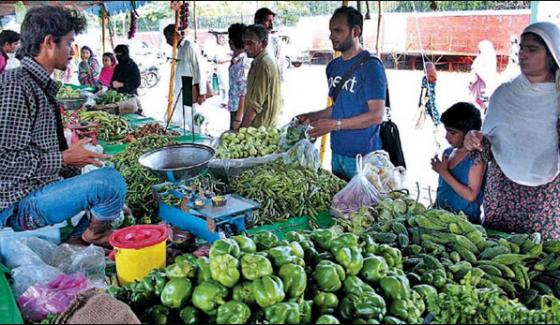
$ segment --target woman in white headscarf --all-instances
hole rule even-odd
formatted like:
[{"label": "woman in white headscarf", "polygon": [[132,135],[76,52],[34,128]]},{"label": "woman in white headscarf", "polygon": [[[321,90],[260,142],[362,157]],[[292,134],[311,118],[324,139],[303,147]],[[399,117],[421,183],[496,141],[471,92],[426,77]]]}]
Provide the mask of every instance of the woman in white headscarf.
[{"label": "woman in white headscarf", "polygon": [[496,52],[491,42],[487,40],[484,40],[479,43],[478,47],[480,53],[471,65],[472,79],[469,85],[469,89],[474,98],[476,104],[485,112],[486,110],[486,101],[493,93],[497,85],[497,61]]},{"label": "woman in white headscarf", "polygon": [[560,238],[560,161],[559,157],[560,105],[560,30],[556,25],[546,22],[533,23],[525,28],[521,36],[519,61],[521,73],[517,78],[500,86],[490,98],[488,112],[481,131],[470,131],[465,138],[465,147],[471,151],[483,151],[482,156],[488,160],[487,181],[484,195],[485,226],[510,232],[526,233],[539,232],[546,238]]}]

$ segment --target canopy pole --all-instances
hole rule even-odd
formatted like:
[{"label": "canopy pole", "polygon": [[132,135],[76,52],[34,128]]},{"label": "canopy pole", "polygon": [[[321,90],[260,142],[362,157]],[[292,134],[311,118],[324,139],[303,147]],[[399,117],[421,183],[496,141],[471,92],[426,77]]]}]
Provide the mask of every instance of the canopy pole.
[{"label": "canopy pole", "polygon": [[377,26],[376,45],[376,54],[379,58],[380,57],[379,44],[380,32],[382,16],[382,2],[379,0],[377,1],[378,7],[378,19]]},{"label": "canopy pole", "polygon": [[[320,146],[320,164],[322,168],[324,165],[325,156],[327,147],[327,145],[329,138],[329,134],[327,134],[321,137]],[[327,100],[327,107],[333,106],[333,102],[332,98],[328,97]],[[346,1],[342,1],[342,6],[347,7],[349,3],[349,1],[344,0]],[[341,55],[340,51],[336,51],[334,55],[335,58]]]},{"label": "canopy pole", "polygon": [[102,48],[104,54],[106,51],[106,44],[105,46],[106,38],[106,14],[105,7],[102,3],[101,10],[101,20],[102,38]]},{"label": "canopy pole", "polygon": [[172,50],[171,69],[169,87],[168,95],[167,118],[166,122],[169,124],[172,118],[172,113],[174,94],[174,88],[175,70],[176,66],[177,48],[177,33],[179,21],[179,11],[175,9],[175,23]]}]

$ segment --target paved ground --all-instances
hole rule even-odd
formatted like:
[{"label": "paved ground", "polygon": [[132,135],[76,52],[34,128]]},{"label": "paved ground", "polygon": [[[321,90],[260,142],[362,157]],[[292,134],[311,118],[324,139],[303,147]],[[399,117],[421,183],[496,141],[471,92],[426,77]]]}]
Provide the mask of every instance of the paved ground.
[{"label": "paved ground", "polygon": [[[445,132],[441,126],[436,135],[443,147],[439,150],[436,145],[432,122],[428,119],[422,129],[415,128],[414,118],[416,113],[422,73],[418,71],[387,70],[393,113],[393,119],[398,125],[400,132],[408,167],[407,174],[407,187],[415,193],[416,181],[422,186],[421,196],[424,202],[428,200],[428,186],[433,192],[437,186],[437,175],[431,170],[430,158],[448,146],[444,138]],[[288,123],[292,117],[298,114],[324,108],[326,103],[326,81],[324,65],[304,65],[304,66],[287,70],[283,91],[284,106],[280,120],[281,125]],[[438,76],[437,95],[437,104],[441,111],[458,101],[469,101],[467,74],[463,73],[456,73],[440,72]],[[162,121],[167,105],[167,90],[169,77],[169,65],[161,66],[162,81],[155,87],[142,96],[142,102],[147,115]],[[202,106],[199,111],[204,114],[209,122],[208,133],[213,136],[218,136],[229,127],[229,114],[226,110],[219,107],[220,99],[214,96]],[[328,150],[324,164],[325,168],[330,169],[330,150]],[[435,198],[434,192],[431,197]]]}]

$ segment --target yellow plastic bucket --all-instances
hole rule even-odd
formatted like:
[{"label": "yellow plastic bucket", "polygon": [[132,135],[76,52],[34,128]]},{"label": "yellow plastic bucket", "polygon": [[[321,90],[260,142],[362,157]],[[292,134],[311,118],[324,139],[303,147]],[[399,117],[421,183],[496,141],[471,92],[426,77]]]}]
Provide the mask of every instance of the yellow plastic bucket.
[{"label": "yellow plastic bucket", "polygon": [[113,233],[110,238],[110,244],[114,247],[117,276],[120,285],[124,285],[144,278],[151,270],[166,266],[166,241],[168,237],[168,230],[166,226],[160,225],[138,225],[121,229]]}]

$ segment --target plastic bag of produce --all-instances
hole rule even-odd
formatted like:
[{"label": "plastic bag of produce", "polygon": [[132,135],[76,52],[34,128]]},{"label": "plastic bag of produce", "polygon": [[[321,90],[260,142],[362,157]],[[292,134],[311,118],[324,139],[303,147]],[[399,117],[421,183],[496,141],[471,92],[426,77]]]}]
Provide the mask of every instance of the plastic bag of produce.
[{"label": "plastic bag of produce", "polygon": [[4,242],[3,253],[2,257],[6,266],[12,269],[17,267],[24,266],[28,266],[44,264],[44,262],[39,254],[36,253],[32,248],[27,245],[27,238],[23,238]]},{"label": "plastic bag of produce", "polygon": [[364,158],[364,167],[367,171],[367,177],[371,184],[381,193],[388,193],[392,191],[403,189],[406,169],[403,167],[395,167],[390,160],[388,153],[382,150],[378,150],[368,154]]},{"label": "plastic bag of produce", "polygon": [[310,169],[317,172],[320,167],[320,162],[319,153],[316,147],[307,139],[301,140],[290,149],[288,151],[284,159],[285,164],[294,164],[301,165],[302,167]]},{"label": "plastic bag of produce", "polygon": [[281,128],[282,132],[281,133],[279,145],[282,151],[287,151],[300,141],[307,138],[310,142],[314,142],[316,139],[309,137],[308,132],[312,127],[309,125],[301,124],[297,118],[293,118],[290,123]]},{"label": "plastic bag of produce", "polygon": [[378,190],[370,183],[371,171],[369,168],[365,168],[362,155],[357,155],[356,162],[357,173],[345,187],[338,193],[334,197],[331,206],[331,214],[337,217],[344,218],[348,218],[348,216],[357,211],[362,207],[367,206],[372,206],[376,204],[381,200],[381,196]]},{"label": "plastic bag of produce", "polygon": [[43,264],[30,265],[18,267],[11,270],[11,276],[13,280],[12,288],[15,296],[18,297],[30,287],[36,284],[46,283],[52,280],[58,276],[63,274],[63,272],[56,268],[49,265],[43,263]]},{"label": "plastic bag of produce", "polygon": [[78,273],[71,275],[60,275],[50,282],[36,285],[29,288],[17,299],[18,304],[23,315],[27,320],[36,321],[40,321],[50,314],[59,314],[64,312],[76,295],[90,287],[87,278]]}]

